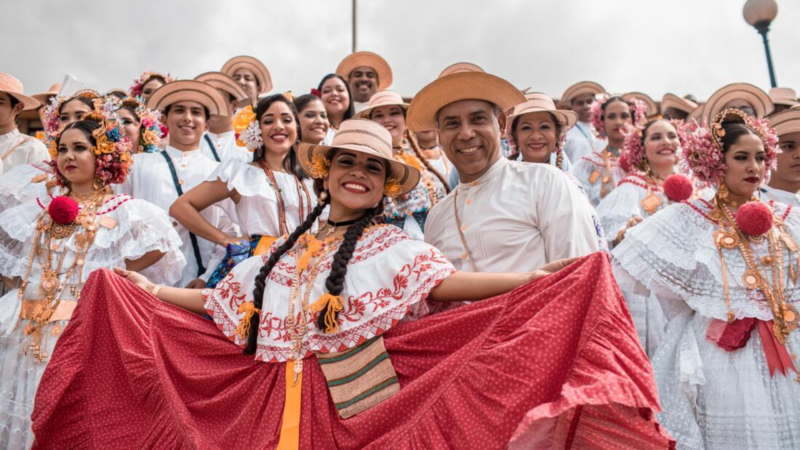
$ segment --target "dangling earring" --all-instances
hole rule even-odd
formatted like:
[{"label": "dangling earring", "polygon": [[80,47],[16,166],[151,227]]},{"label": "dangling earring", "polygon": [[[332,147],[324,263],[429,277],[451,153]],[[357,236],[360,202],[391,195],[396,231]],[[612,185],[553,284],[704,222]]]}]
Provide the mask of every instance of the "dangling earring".
[{"label": "dangling earring", "polygon": [[319,195],[319,201],[323,203],[325,203],[329,197],[328,191],[322,191]]},{"label": "dangling earring", "polygon": [[718,192],[717,194],[722,201],[726,204],[730,202],[729,195],[729,190],[727,186],[724,182],[722,182],[719,187]]},{"label": "dangling earring", "polygon": [[95,191],[99,190],[104,187],[104,183],[96,177],[95,178],[93,182],[93,187]]}]

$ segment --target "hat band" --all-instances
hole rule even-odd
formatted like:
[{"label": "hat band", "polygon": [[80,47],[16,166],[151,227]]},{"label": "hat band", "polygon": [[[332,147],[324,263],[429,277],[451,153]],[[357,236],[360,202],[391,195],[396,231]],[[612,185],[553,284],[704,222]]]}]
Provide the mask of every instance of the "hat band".
[{"label": "hat band", "polygon": [[[337,132],[335,138],[347,134],[353,133],[360,134],[364,134],[375,138],[390,149],[392,148],[391,142],[387,142],[379,135],[375,133],[366,130],[354,129],[349,129],[347,130],[341,130]],[[336,142],[336,138],[331,146],[343,145],[352,144],[349,142]],[[359,143],[352,143],[358,145],[364,145]]]}]

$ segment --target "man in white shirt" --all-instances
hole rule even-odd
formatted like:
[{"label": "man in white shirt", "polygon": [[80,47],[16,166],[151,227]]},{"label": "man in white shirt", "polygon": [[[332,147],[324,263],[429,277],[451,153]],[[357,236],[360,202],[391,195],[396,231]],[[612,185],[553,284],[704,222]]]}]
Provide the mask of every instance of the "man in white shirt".
[{"label": "man in white shirt", "polygon": [[768,118],[770,126],[774,129],[779,138],[779,145],[782,151],[778,156],[777,170],[773,171],[768,185],[761,186],[761,198],[763,202],[771,200],[790,205],[794,208],[800,208],[800,108],[793,108],[773,114]]},{"label": "man in white shirt", "polygon": [[[217,162],[233,159],[248,162],[252,162],[253,154],[247,148],[238,146],[233,123],[233,114],[225,116],[219,115],[211,117],[209,121],[209,131],[204,134],[201,143],[201,151],[207,157]],[[227,101],[228,110],[232,112],[250,104],[250,98],[238,82],[229,76],[221,72],[207,72],[196,77],[195,80],[203,82],[217,89]]]},{"label": "man in white shirt", "polygon": [[18,131],[16,123],[17,116],[24,110],[36,109],[41,105],[39,101],[23,94],[23,84],[16,78],[6,73],[0,73],[0,163],[0,174],[18,165],[35,163],[50,159],[48,152],[43,143],[33,137],[23,135]]},{"label": "man in white shirt", "polygon": [[502,158],[500,139],[507,122],[502,112],[526,100],[521,92],[505,80],[486,73],[469,72],[454,74],[435,80],[416,95],[408,111],[408,124],[411,131],[437,129],[443,150],[459,172],[460,184],[430,211],[425,231],[425,241],[440,249],[458,270],[488,272],[524,272],[533,270],[555,260],[586,255],[598,250],[597,236],[588,200],[565,174],[551,165],[519,163]]},{"label": "man in white shirt", "polygon": [[[151,202],[168,212],[170,207],[179,196],[206,180],[219,164],[204,156],[200,150],[200,142],[204,132],[208,130],[208,121],[213,115],[228,115],[227,102],[219,92],[208,84],[191,80],[182,80],[167,84],[158,89],[148,100],[147,108],[163,111],[164,122],[169,129],[169,143],[165,151],[154,153],[141,153],[134,156],[134,164],[131,172],[119,192]],[[173,225],[183,241],[181,249],[187,261],[179,287],[203,288],[207,279],[224,257],[225,249],[188,232],[185,227],[173,219]],[[227,230],[230,234],[237,235],[236,228],[221,206],[215,205],[201,212],[205,219],[218,228]]]},{"label": "man in white shirt", "polygon": [[578,116],[578,121],[575,126],[568,130],[563,150],[573,164],[579,162],[584,156],[588,156],[594,152],[602,150],[604,143],[596,137],[594,130],[590,122],[591,114],[591,106],[597,95],[605,93],[604,88],[597,83],[585,81],[571,86],[565,91],[560,100],[560,107],[573,110]]},{"label": "man in white shirt", "polygon": [[376,92],[386,90],[392,85],[393,77],[391,68],[384,58],[374,53],[363,51],[353,53],[344,58],[336,70],[336,74],[347,80],[353,97],[352,100],[356,114],[367,108],[370,99]]}]

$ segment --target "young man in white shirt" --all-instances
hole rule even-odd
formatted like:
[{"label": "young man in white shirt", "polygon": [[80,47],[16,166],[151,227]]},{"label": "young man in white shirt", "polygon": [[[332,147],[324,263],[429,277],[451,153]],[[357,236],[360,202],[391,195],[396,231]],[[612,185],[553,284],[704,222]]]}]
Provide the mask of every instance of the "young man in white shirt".
[{"label": "young man in white shirt", "polygon": [[217,162],[233,159],[248,162],[252,162],[253,154],[247,148],[238,146],[233,123],[234,112],[250,104],[250,97],[236,80],[221,72],[207,72],[196,77],[195,80],[203,82],[217,89],[222,96],[227,100],[228,108],[231,114],[226,116],[219,115],[211,117],[209,121],[209,130],[203,136],[201,143],[201,151],[207,157]]},{"label": "young man in white shirt", "polygon": [[39,101],[23,94],[23,85],[19,80],[7,73],[0,73],[0,160],[2,164],[0,174],[22,164],[31,164],[50,159],[47,150],[42,142],[30,136],[23,135],[18,131],[16,121],[17,117],[22,111],[35,109],[42,105]]},{"label": "young man in white shirt", "polygon": [[351,100],[357,113],[367,108],[370,99],[376,92],[386,90],[392,85],[393,77],[391,68],[385,59],[375,53],[363,51],[353,53],[342,60],[336,70],[336,74],[347,80],[349,85],[352,96]]},{"label": "young man in white shirt", "polygon": [[[203,155],[200,149],[200,143],[204,132],[208,130],[209,119],[213,116],[229,114],[226,100],[216,89],[205,83],[191,80],[182,80],[167,84],[157,90],[148,100],[147,108],[163,111],[164,122],[169,129],[169,143],[165,151],[154,153],[141,153],[134,156],[134,164],[131,173],[119,190],[123,193],[151,202],[168,212],[171,205],[179,196],[206,180],[219,164]],[[225,256],[225,248],[193,235],[182,225],[173,219],[173,225],[183,241],[181,249],[187,261],[179,287],[203,288],[208,278]],[[238,234],[238,230],[225,211],[230,209],[215,205],[201,213],[212,224],[233,234]]]},{"label": "young man in white shirt", "polygon": [[604,88],[597,83],[585,81],[571,86],[565,91],[560,100],[561,107],[575,112],[578,116],[578,120],[575,126],[568,130],[564,147],[564,152],[574,165],[584,157],[601,150],[604,146],[601,140],[596,137],[590,121],[591,117],[591,106],[597,95],[605,93]]},{"label": "young man in white shirt", "polygon": [[425,231],[425,241],[440,249],[458,270],[488,272],[526,272],[559,259],[583,256],[598,251],[597,233],[591,214],[591,206],[573,182],[560,170],[547,164],[527,164],[507,160],[501,156],[501,130],[505,129],[506,121],[503,112],[526,100],[519,90],[506,81],[490,74],[473,72],[454,74],[438,79],[427,86],[415,96],[408,111],[408,124],[411,131],[437,129],[443,150],[458,171],[460,184],[430,211]]}]

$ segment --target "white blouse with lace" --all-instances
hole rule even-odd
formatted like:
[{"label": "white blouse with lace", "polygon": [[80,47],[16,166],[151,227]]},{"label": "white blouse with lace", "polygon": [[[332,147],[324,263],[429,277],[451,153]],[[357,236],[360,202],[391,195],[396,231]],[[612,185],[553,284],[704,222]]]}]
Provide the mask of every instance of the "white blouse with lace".
[{"label": "white blouse with lace", "polygon": [[[612,157],[609,162],[610,170],[610,179],[604,181],[604,163],[602,152],[595,152],[574,163],[574,167],[572,173],[581,183],[591,203],[594,207],[598,206],[601,200],[611,193],[617,185],[627,174],[619,165],[617,157]],[[607,233],[612,232],[606,228]]]}]

